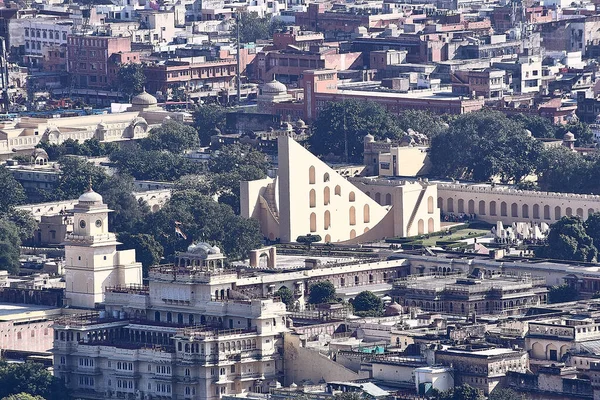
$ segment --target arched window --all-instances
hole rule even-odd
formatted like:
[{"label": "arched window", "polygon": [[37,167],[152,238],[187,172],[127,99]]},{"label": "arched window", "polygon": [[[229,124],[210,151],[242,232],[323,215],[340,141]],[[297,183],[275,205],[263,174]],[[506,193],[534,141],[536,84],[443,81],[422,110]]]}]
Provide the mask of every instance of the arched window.
[{"label": "arched window", "polygon": [[500,215],[503,216],[507,216],[507,203],[505,202],[501,202],[500,209]]},{"label": "arched window", "polygon": [[316,232],[317,230],[316,215],[315,213],[311,213],[310,216],[310,232]]},{"label": "arched window", "polygon": [[468,213],[470,214],[474,214],[475,212],[475,203],[472,199],[468,201]]},{"label": "arched window", "polygon": [[385,196],[385,205],[392,205],[392,195],[389,193],[388,192]]},{"label": "arched window", "polygon": [[324,205],[329,205],[330,203],[330,189],[329,187],[325,187],[324,190]]},{"label": "arched window", "polygon": [[331,217],[330,212],[328,209],[324,214],[324,228],[325,230],[329,229],[329,228],[331,224]]},{"label": "arched window", "polygon": [[522,218],[529,218],[529,206],[527,204],[523,204],[522,207]]},{"label": "arched window", "polygon": [[479,203],[479,211],[478,211],[480,215],[485,215],[485,202],[484,200],[480,200]]},{"label": "arched window", "polygon": [[567,207],[565,211],[566,216],[570,216],[568,217],[572,216],[572,209],[571,207]]},{"label": "arched window", "polygon": [[341,187],[338,185],[336,185],[334,193],[336,194],[334,195],[341,196]]},{"label": "arched window", "polygon": [[432,196],[429,196],[427,202],[428,212],[429,214],[433,214],[434,212],[434,200]]},{"label": "arched window", "polygon": [[159,311],[155,311],[155,321],[159,321],[161,320],[161,316]]},{"label": "arched window", "polygon": [[349,210],[349,221],[350,225],[356,225],[356,216],[355,207],[353,206],[351,206]]},{"label": "arched window", "polygon": [[355,276],[354,281],[355,285],[359,285],[360,283],[360,281],[359,276]]},{"label": "arched window", "polygon": [[588,216],[594,214],[594,210],[593,208],[589,208],[588,211]]},{"label": "arched window", "polygon": [[462,199],[458,199],[457,204],[457,212],[459,213],[463,213],[465,212],[464,205],[464,200]]},{"label": "arched window", "polygon": [[331,241],[331,237],[328,233],[325,237],[325,243],[330,243]]},{"label": "arched window", "polygon": [[368,204],[365,204],[364,207],[363,211],[364,217],[364,223],[369,223],[370,221],[370,208]]},{"label": "arched window", "polygon": [[533,207],[533,218],[536,219],[540,219],[540,209],[538,204],[534,204]]},{"label": "arched window", "polygon": [[352,192],[349,192],[349,202],[354,202],[355,200],[355,195],[354,191],[350,191]]},{"label": "arched window", "polygon": [[325,173],[323,178],[323,182],[329,182],[330,180],[330,178],[329,173]]},{"label": "arched window", "polygon": [[435,225],[434,220],[433,218],[429,218],[428,221],[428,233],[433,233],[435,230]]},{"label": "arched window", "polygon": [[549,205],[545,205],[544,208],[544,219],[550,220],[551,219],[550,212],[550,207]]},{"label": "arched window", "polygon": [[577,208],[576,213],[577,216],[583,219],[584,213],[583,209],[581,208]]},{"label": "arched window", "polygon": [[315,168],[314,166],[310,166],[309,171],[309,184],[315,184],[316,179],[315,178]]},{"label": "arched window", "polygon": [[454,212],[453,200],[452,198],[448,198],[447,201],[447,212],[451,212],[450,213]]},{"label": "arched window", "polygon": [[313,189],[311,189],[309,193],[309,198],[310,208],[312,208],[316,207],[316,191]]},{"label": "arched window", "polygon": [[423,219],[419,219],[418,224],[418,234],[424,234],[424,221]]},{"label": "arched window", "polygon": [[560,206],[556,206],[555,209],[555,215],[554,219],[557,220],[559,220],[561,217],[561,210]]},{"label": "arched window", "polygon": [[350,232],[350,239],[354,239],[356,236],[356,232],[353,228]]},{"label": "arched window", "polygon": [[512,203],[511,206],[511,217],[518,217],[518,205],[516,203]]},{"label": "arched window", "polygon": [[495,216],[497,215],[496,208],[496,202],[491,200],[489,208],[489,213],[491,216]]},{"label": "arched window", "polygon": [[376,192],[374,197],[375,201],[379,204],[381,204],[381,194],[380,192]]}]

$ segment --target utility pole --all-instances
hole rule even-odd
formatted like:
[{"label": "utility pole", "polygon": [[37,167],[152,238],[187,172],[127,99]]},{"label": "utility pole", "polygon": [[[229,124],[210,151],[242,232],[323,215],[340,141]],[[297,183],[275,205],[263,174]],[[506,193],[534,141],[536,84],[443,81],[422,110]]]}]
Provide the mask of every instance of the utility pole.
[{"label": "utility pole", "polygon": [[237,91],[237,105],[241,104],[241,87],[240,56],[241,47],[240,40],[240,14],[239,9],[236,13],[236,25],[237,47],[237,71],[236,75]]}]

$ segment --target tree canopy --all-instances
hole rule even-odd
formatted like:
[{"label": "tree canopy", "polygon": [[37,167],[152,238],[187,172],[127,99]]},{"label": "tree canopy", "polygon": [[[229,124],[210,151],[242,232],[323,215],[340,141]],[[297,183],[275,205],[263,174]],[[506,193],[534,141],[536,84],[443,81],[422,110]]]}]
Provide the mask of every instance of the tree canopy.
[{"label": "tree canopy", "polygon": [[312,134],[309,140],[311,151],[317,155],[323,156],[332,153],[336,155],[346,155],[346,141],[347,143],[347,151],[348,161],[363,161],[364,138],[367,134],[371,134],[378,140],[389,138],[398,140],[404,134],[396,117],[378,104],[370,101],[346,100],[337,102],[328,102],[319,114],[312,126]]},{"label": "tree canopy", "polygon": [[452,389],[436,394],[432,399],[439,400],[485,400],[485,396],[484,396],[482,391],[467,384],[462,384],[462,385],[455,387]]},{"label": "tree canopy", "polygon": [[404,110],[397,118],[399,127],[404,131],[411,129],[417,132],[427,135],[430,139],[445,130],[448,126],[441,116],[432,113],[424,110]]},{"label": "tree canopy", "polygon": [[164,252],[163,246],[152,235],[143,233],[134,234],[127,232],[118,234],[118,240],[123,244],[119,246],[119,250],[126,249],[136,249],[136,261],[141,262],[142,264],[144,277],[148,277],[148,271],[151,266],[159,264]]},{"label": "tree canopy", "polygon": [[[285,23],[281,19],[273,18],[269,15],[261,17],[255,12],[243,12],[239,14],[239,19],[240,39],[241,43],[249,43],[272,38],[274,33],[279,29],[283,29],[285,27]],[[235,31],[236,27],[233,27],[233,33],[235,38]]]},{"label": "tree canopy", "polygon": [[0,196],[0,213],[7,212],[17,205],[24,203],[26,198],[25,192],[22,185],[15,179],[11,171],[4,167],[0,167],[0,192],[3,196]]},{"label": "tree canopy", "polygon": [[554,304],[555,303],[560,303],[574,301],[580,296],[577,290],[571,286],[566,284],[553,286],[549,289],[548,294],[548,303]]},{"label": "tree canopy", "polygon": [[20,265],[19,259],[21,242],[19,229],[15,223],[11,221],[6,217],[2,217],[0,220],[0,268],[5,269],[11,274],[15,274],[18,272]]},{"label": "tree canopy", "polygon": [[274,293],[274,295],[280,298],[281,300],[286,306],[287,311],[291,311],[294,309],[295,301],[294,295],[292,291],[288,288],[284,286]]},{"label": "tree canopy", "polygon": [[363,291],[358,294],[351,303],[357,315],[370,316],[380,316],[383,312],[383,303],[381,299],[371,291]]},{"label": "tree canopy", "polygon": [[432,138],[430,153],[430,157],[432,164],[432,173],[437,176],[456,178],[471,179],[477,181],[488,181],[493,177],[498,176],[502,182],[519,182],[526,176],[534,172],[543,149],[541,143],[528,135],[522,125],[508,118],[500,112],[487,110],[461,115],[451,124],[449,128]]},{"label": "tree canopy", "polygon": [[536,256],[557,259],[592,262],[596,260],[598,251],[594,244],[593,240],[586,231],[586,226],[580,217],[573,216],[565,216],[553,224],[547,237],[547,244],[536,251]]},{"label": "tree canopy", "polygon": [[119,144],[112,142],[102,142],[96,138],[92,138],[81,142],[70,138],[59,144],[53,144],[46,141],[39,142],[36,147],[44,149],[48,155],[50,161],[54,161],[59,160],[62,156],[71,155],[94,157],[106,156],[119,149]]},{"label": "tree canopy", "polygon": [[507,388],[496,388],[491,392],[489,396],[489,400],[525,400],[525,396],[514,391],[514,390]]},{"label": "tree canopy", "polygon": [[2,400],[46,400],[41,396],[35,396],[27,393],[21,392],[23,393],[13,394],[2,398]]},{"label": "tree canopy", "polygon": [[52,375],[42,364],[29,362],[25,363],[16,363],[10,364],[4,361],[0,361],[0,398],[26,393],[35,396],[40,396],[48,400],[64,400],[70,398],[69,392],[61,380],[52,376]]},{"label": "tree canopy", "polygon": [[120,65],[117,71],[117,86],[119,90],[130,98],[134,95],[141,93],[144,88],[146,80],[144,72],[143,65],[139,63],[129,63]]},{"label": "tree canopy", "polygon": [[336,298],[336,294],[334,285],[329,281],[321,281],[310,285],[309,290],[309,297],[308,301],[312,304],[317,304],[335,302]]},{"label": "tree canopy", "polygon": [[198,133],[194,128],[172,120],[164,122],[159,126],[151,129],[146,138],[142,139],[140,142],[142,148],[149,151],[156,150],[165,150],[174,153],[180,153],[186,150],[197,148],[199,145]]},{"label": "tree canopy", "polygon": [[211,137],[214,133],[215,128],[222,132],[225,128],[227,108],[224,107],[218,104],[206,104],[198,107],[193,114],[194,118],[194,126],[198,133],[201,146],[208,146],[210,143]]}]

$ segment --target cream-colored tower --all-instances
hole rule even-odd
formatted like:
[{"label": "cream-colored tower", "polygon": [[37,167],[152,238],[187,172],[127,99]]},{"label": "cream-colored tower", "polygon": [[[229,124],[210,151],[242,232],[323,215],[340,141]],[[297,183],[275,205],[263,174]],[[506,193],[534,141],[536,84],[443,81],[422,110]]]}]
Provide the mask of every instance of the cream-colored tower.
[{"label": "cream-colored tower", "polygon": [[90,188],[87,192],[80,196],[77,204],[73,210],[74,218],[74,228],[72,233],[68,233],[65,238],[65,275],[67,304],[72,307],[91,308],[104,301],[104,289],[108,286],[142,284],[142,269],[141,264],[135,261],[135,250],[116,251],[118,243],[115,234],[108,231],[108,214],[111,210],[103,202],[102,196]]}]

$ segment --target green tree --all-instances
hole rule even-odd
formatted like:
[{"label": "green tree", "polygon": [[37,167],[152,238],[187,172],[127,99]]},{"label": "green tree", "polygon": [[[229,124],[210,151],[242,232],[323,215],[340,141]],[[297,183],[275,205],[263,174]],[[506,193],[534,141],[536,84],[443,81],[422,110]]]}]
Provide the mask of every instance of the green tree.
[{"label": "green tree", "polygon": [[14,274],[18,272],[20,265],[19,261],[21,240],[20,239],[20,232],[16,224],[12,222],[5,216],[0,219],[0,269],[6,269],[9,273]]},{"label": "green tree", "polygon": [[485,396],[484,396],[482,391],[467,384],[462,384],[462,385],[446,391],[437,394],[434,398],[436,400],[485,400]]},{"label": "green tree", "polygon": [[323,156],[332,153],[336,155],[346,155],[346,143],[347,141],[348,161],[362,161],[364,146],[364,138],[367,134],[371,134],[377,139],[398,139],[404,134],[399,125],[397,118],[380,105],[370,101],[344,100],[339,102],[331,102],[327,103],[312,126],[312,134],[309,140],[311,151],[317,155]]},{"label": "green tree", "polygon": [[309,290],[309,303],[314,304],[328,303],[335,302],[336,298],[336,294],[334,285],[329,281],[321,281],[310,285]]},{"label": "green tree", "polygon": [[89,162],[84,158],[76,156],[63,156],[59,161],[61,173],[59,178],[57,187],[51,191],[39,189],[40,195],[47,201],[55,201],[73,199],[77,198],[89,188],[91,181],[92,187],[96,188],[100,186],[108,177],[102,168],[95,165]]},{"label": "green tree", "polygon": [[585,230],[587,234],[592,238],[594,245],[598,248],[600,245],[600,212],[596,212],[588,216],[584,223]]},{"label": "green tree", "polygon": [[141,147],[146,150],[166,150],[172,153],[180,153],[186,150],[197,148],[199,144],[197,131],[191,127],[176,121],[171,120],[163,123],[158,127],[151,129],[147,137],[140,141]]},{"label": "green tree", "polygon": [[29,240],[33,237],[34,233],[38,228],[38,223],[33,216],[31,212],[22,210],[13,209],[6,214],[6,218],[15,225],[17,229],[20,242],[25,242]]},{"label": "green tree", "polygon": [[362,315],[360,313],[367,315],[377,316],[383,314],[383,303],[381,299],[371,291],[363,291],[358,294],[351,303],[358,315]]},{"label": "green tree", "polygon": [[447,129],[447,125],[440,116],[424,110],[404,110],[398,117],[398,126],[404,131],[411,129],[420,133],[427,135],[430,139],[443,131]]},{"label": "green tree", "polygon": [[63,400],[70,399],[70,394],[62,381],[51,374],[42,364],[30,362],[10,364],[4,361],[0,361],[0,398],[23,393],[27,393],[33,396],[40,396],[48,400]]},{"label": "green tree", "polygon": [[194,113],[194,126],[198,133],[200,140],[200,144],[203,146],[209,146],[211,139],[211,137],[214,133],[215,128],[219,129],[219,131],[223,132],[225,128],[227,108],[217,104],[206,104],[198,107]]},{"label": "green tree", "polygon": [[299,236],[297,237],[296,242],[306,244],[309,250],[311,249],[313,243],[315,243],[321,241],[322,239],[320,235],[315,235],[308,233],[310,234]]},{"label": "green tree", "polygon": [[102,142],[96,138],[92,138],[80,143],[78,140],[74,140],[69,138],[60,144],[52,144],[46,141],[41,142],[35,147],[44,149],[48,155],[50,161],[55,161],[66,155],[73,155],[95,157],[106,156],[119,149],[119,144],[112,142]]},{"label": "green tree", "polygon": [[292,291],[288,288],[284,286],[282,286],[279,290],[274,293],[275,296],[280,298],[281,300],[286,306],[287,311],[292,311],[294,308],[295,303],[295,299]]},{"label": "green tree", "polygon": [[[229,206],[215,202],[212,198],[192,190],[175,192],[167,203],[159,211],[148,216],[145,233],[150,233],[163,245],[165,257],[172,255],[177,251],[185,250],[190,243],[197,241],[207,242],[219,246],[228,257],[233,260],[246,257],[251,250],[261,246],[263,238],[258,221],[246,219],[234,214]],[[180,223],[186,238],[181,237],[175,233],[175,222]]]},{"label": "green tree", "polygon": [[4,397],[2,400],[45,400],[44,398],[40,396],[36,396],[26,393],[17,393],[19,394],[15,394]]},{"label": "green tree", "polygon": [[122,149],[111,154],[110,159],[120,173],[129,175],[141,180],[174,181],[183,176],[202,172],[202,165],[184,157],[183,155],[157,150],[147,151],[139,147],[139,145],[133,145],[126,149]]},{"label": "green tree", "polygon": [[591,237],[586,232],[584,223],[579,217],[571,216],[565,216],[555,223],[551,225],[547,238],[547,244],[537,250],[536,255],[542,257],[565,260],[584,261],[591,262],[595,260],[598,252]]},{"label": "green tree", "polygon": [[549,289],[548,294],[548,302],[552,304],[556,303],[560,303],[574,301],[580,296],[577,290],[571,286],[566,284],[553,286]]},{"label": "green tree", "polygon": [[144,219],[150,211],[148,205],[143,201],[138,201],[134,195],[135,188],[133,179],[126,175],[116,174],[105,179],[95,190],[103,196],[103,202],[108,205],[109,209],[114,210],[109,215],[109,223],[111,231],[119,233],[126,232],[137,232]]},{"label": "green tree", "polygon": [[0,213],[4,213],[9,211],[15,206],[24,203],[26,197],[25,192],[22,186],[13,176],[11,171],[4,167],[0,167],[0,192],[2,195],[0,198]]},{"label": "green tree", "polygon": [[581,147],[589,145],[594,143],[594,137],[592,131],[586,123],[578,121],[564,125],[559,125],[556,130],[555,133],[557,139],[563,139],[564,135],[568,132],[570,132],[574,134],[576,141],[576,145]]},{"label": "green tree", "polygon": [[117,88],[130,99],[132,96],[142,92],[144,88],[146,80],[143,65],[138,63],[127,63],[119,66],[117,73]]},{"label": "green tree", "polygon": [[541,189],[545,191],[587,193],[593,192],[596,185],[596,181],[590,178],[593,172],[594,164],[592,160],[561,146],[562,147],[547,149],[543,151],[540,158],[538,168],[538,181]]},{"label": "green tree", "polygon": [[472,179],[476,181],[487,181],[494,177],[499,177],[502,182],[518,182],[535,170],[542,150],[542,144],[529,136],[520,124],[508,118],[500,112],[485,110],[459,116],[456,120],[451,123],[449,128],[433,138],[431,143],[430,156],[432,163],[432,173],[437,176],[455,178]]},{"label": "green tree", "polygon": [[122,244],[119,246],[119,250],[128,249],[136,249],[136,261],[141,262],[142,264],[144,277],[148,277],[148,272],[151,266],[158,265],[162,257],[164,250],[162,246],[152,235],[141,233],[137,234],[125,233],[118,234],[118,239]]},{"label": "green tree", "polygon": [[520,113],[510,117],[510,118],[524,127],[522,128],[529,130],[535,138],[554,138],[556,134],[556,127],[551,123],[549,119],[536,115],[524,114]]},{"label": "green tree", "polygon": [[525,400],[525,396],[514,391],[514,390],[507,388],[496,388],[490,393],[489,400]]},{"label": "green tree", "polygon": [[[259,40],[264,40],[272,38],[274,32],[285,27],[285,23],[281,19],[273,18],[269,15],[261,17],[255,12],[243,12],[239,14],[238,20],[240,32],[240,39],[241,43],[246,43],[255,42]],[[235,35],[237,27],[233,27],[232,33]]]}]

